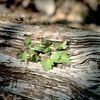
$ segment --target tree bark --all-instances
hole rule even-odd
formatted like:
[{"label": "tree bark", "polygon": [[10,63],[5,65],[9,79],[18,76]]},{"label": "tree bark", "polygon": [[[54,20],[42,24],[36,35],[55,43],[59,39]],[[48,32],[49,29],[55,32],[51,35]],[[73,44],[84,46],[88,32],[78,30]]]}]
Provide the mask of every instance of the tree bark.
[{"label": "tree bark", "polygon": [[[25,97],[29,100],[31,99],[34,100],[99,100],[100,96],[100,33],[83,30],[79,29],[67,28],[66,26],[62,25],[46,25],[40,24],[28,25],[20,24],[9,22],[0,21],[0,90],[6,91],[20,96]],[[69,52],[70,57],[70,61],[67,65],[62,65],[61,68],[57,67],[55,67],[51,70],[49,72],[45,72],[43,71],[41,66],[37,63],[33,63],[29,62],[27,64],[24,62],[20,62],[17,58],[16,60],[16,55],[19,49],[23,47],[22,42],[23,36],[26,34],[32,36],[33,42],[38,40],[43,37],[48,39],[52,41],[62,41],[67,40],[69,45],[68,54]]]}]

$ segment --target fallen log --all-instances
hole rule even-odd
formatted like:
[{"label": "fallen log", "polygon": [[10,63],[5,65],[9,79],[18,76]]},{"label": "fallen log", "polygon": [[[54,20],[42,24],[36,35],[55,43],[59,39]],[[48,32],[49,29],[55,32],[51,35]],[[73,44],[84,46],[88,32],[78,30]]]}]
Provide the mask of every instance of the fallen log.
[{"label": "fallen log", "polygon": [[[46,25],[40,24],[28,25],[20,24],[9,22],[0,21],[0,90],[2,90],[8,92],[27,98],[27,100],[80,100],[99,100],[100,96],[100,33],[83,30],[79,29],[67,28],[66,26],[62,25]],[[17,58],[16,60],[16,55],[19,49],[23,47],[22,42],[23,36],[26,34],[32,37],[34,43],[34,41],[36,41],[42,37],[46,38],[52,41],[61,41],[68,40],[69,48],[68,52],[70,56],[70,61],[68,64],[64,65],[60,68],[59,67],[55,67],[51,70],[48,72],[44,72],[39,64],[28,62],[30,63],[20,62]]]}]

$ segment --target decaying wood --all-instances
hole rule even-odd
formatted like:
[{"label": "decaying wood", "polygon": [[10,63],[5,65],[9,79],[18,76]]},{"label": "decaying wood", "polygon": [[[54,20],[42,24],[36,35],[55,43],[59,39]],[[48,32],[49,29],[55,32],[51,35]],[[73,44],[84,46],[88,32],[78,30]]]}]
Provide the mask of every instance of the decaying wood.
[{"label": "decaying wood", "polygon": [[[6,91],[25,97],[29,100],[31,99],[36,100],[99,100],[100,96],[100,33],[93,32],[84,30],[68,28],[66,26],[60,25],[45,25],[39,24],[29,25],[19,24],[8,22],[0,21],[0,90]],[[33,40],[33,42],[36,41],[42,37],[46,38],[52,41],[62,41],[67,39],[68,41],[69,47],[68,52],[70,56],[70,61],[67,65],[62,65],[62,68],[56,67],[58,68],[54,68],[48,72],[44,72],[39,64],[33,63],[30,62],[26,64],[23,62],[21,62],[15,57],[18,50],[19,49],[23,47],[22,42],[21,42],[25,33],[31,36]]]}]

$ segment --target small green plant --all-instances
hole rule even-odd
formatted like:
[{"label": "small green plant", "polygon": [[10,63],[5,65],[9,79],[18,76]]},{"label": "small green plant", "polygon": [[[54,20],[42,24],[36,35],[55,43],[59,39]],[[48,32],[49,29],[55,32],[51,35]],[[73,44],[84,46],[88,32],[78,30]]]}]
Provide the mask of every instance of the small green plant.
[{"label": "small green plant", "polygon": [[47,40],[43,38],[39,41],[34,43],[32,43],[32,41],[30,37],[26,35],[23,41],[24,48],[20,50],[19,51],[17,55],[17,58],[21,60],[22,61],[24,61],[29,62],[27,61],[36,62],[40,62],[40,63],[45,71],[47,71],[51,69],[52,69],[52,68],[55,64],[59,64],[59,63],[63,64],[68,62],[69,60],[69,56],[66,49],[67,49],[68,45],[67,46],[67,41],[62,42],[64,43],[60,42],[53,42],[49,40]]}]

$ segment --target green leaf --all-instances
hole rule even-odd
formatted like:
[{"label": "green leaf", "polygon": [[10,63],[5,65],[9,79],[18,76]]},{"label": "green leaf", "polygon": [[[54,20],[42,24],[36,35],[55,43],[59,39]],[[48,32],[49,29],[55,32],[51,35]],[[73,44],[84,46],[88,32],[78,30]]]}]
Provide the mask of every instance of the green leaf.
[{"label": "green leaf", "polygon": [[50,45],[51,47],[51,42],[48,40],[44,40],[43,43],[43,52],[46,53],[52,52],[51,51]]},{"label": "green leaf", "polygon": [[67,63],[69,60],[69,56],[66,51],[63,51],[61,55],[61,58],[59,59],[59,63]]},{"label": "green leaf", "polygon": [[53,62],[51,61],[52,60],[48,58],[43,60],[42,59],[41,64],[42,66],[44,71],[49,71],[51,68],[52,70]]},{"label": "green leaf", "polygon": [[40,58],[39,56],[35,54],[35,55],[32,56],[31,61],[33,62],[37,62],[41,59]]},{"label": "green leaf", "polygon": [[49,47],[51,44],[52,43],[48,40],[44,40],[46,39],[42,40],[42,43],[44,47]]},{"label": "green leaf", "polygon": [[35,49],[33,50],[37,50],[41,51],[42,50],[42,46],[41,43],[35,43],[33,47]]},{"label": "green leaf", "polygon": [[62,46],[61,44],[62,49],[66,49],[68,46],[67,45],[67,41],[65,40],[62,44]]},{"label": "green leaf", "polygon": [[29,36],[25,36],[24,40],[23,41],[24,46],[26,46],[26,47],[30,45],[32,40],[31,39]]},{"label": "green leaf", "polygon": [[57,52],[53,52],[50,57],[50,58],[53,62],[57,62],[60,58],[62,53],[62,51],[55,51]]},{"label": "green leaf", "polygon": [[19,51],[18,55],[17,53],[17,58],[21,60],[22,61],[26,59],[27,59],[27,55],[26,51],[21,51],[23,50]]},{"label": "green leaf", "polygon": [[67,46],[67,41],[62,42],[64,43],[58,42],[54,42],[52,45],[53,48],[57,50],[65,49],[69,46]]},{"label": "green leaf", "polygon": [[49,57],[49,55],[47,54],[39,54],[39,55],[41,59],[41,61],[45,59],[48,59]]},{"label": "green leaf", "polygon": [[54,42],[52,46],[53,46],[54,49],[61,49],[61,47],[62,43],[58,42]]},{"label": "green leaf", "polygon": [[44,53],[47,53],[51,52],[51,51],[50,47],[44,47],[43,50]]},{"label": "green leaf", "polygon": [[27,48],[26,50],[29,55],[30,53],[30,55],[35,53],[33,49],[34,48],[29,47],[31,48]]}]

